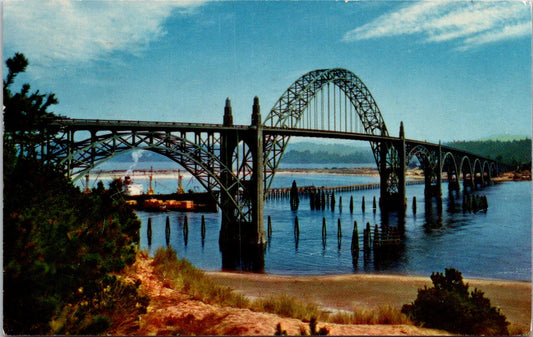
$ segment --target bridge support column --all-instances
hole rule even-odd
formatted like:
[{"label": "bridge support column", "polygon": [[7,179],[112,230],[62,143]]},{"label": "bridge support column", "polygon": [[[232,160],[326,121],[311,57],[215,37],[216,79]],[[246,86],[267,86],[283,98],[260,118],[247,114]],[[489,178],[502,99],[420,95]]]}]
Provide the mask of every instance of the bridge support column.
[{"label": "bridge support column", "polygon": [[406,149],[404,129],[403,120],[400,125],[400,131],[399,135],[400,139],[399,148],[397,149],[398,153],[398,174],[397,172],[398,180],[398,196],[400,204],[400,209],[405,211],[407,205],[406,196]]},{"label": "bridge support column", "polygon": [[259,97],[254,97],[252,118],[251,135],[251,142],[250,146],[252,150],[253,166],[251,193],[252,203],[252,223],[254,230],[253,237],[249,238],[256,242],[256,244],[262,245],[266,242],[265,238],[264,223],[264,159],[263,150],[264,140],[262,120],[260,112]]},{"label": "bridge support column", "polygon": [[437,172],[436,173],[437,177],[437,182],[436,191],[435,191],[437,199],[441,200],[442,194],[442,147],[441,142],[439,139],[439,144],[437,156],[437,164],[436,168]]},{"label": "bridge support column", "polygon": [[380,158],[379,166],[380,182],[380,197],[379,204],[381,209],[384,210],[390,208],[390,197],[388,191],[388,179],[390,174],[387,170],[387,164],[386,162],[388,150],[387,149],[387,144],[383,141],[379,144]]},{"label": "bridge support column", "polygon": [[379,146],[380,156],[379,168],[380,178],[380,208],[385,212],[394,210],[405,211],[406,207],[406,185],[405,181],[406,173],[406,165],[405,138],[403,125],[402,121],[400,128],[400,141],[395,143],[381,142]]},{"label": "bridge support column", "polygon": [[[258,99],[257,96],[254,100],[252,119],[252,124],[248,130],[233,130],[222,133],[221,140],[221,155],[222,163],[230,170],[235,170],[233,166],[235,151],[240,141],[244,141],[251,151],[252,176],[248,181],[243,177],[235,177],[234,173],[227,170],[221,172],[221,182],[235,201],[239,204],[240,211],[233,201],[221,199],[222,222],[219,238],[219,244],[222,255],[222,269],[260,272],[264,270],[264,244],[266,235],[264,229],[263,208],[264,204],[263,161],[263,132]],[[233,126],[230,102],[227,98],[224,117],[224,126]],[[238,182],[245,188],[240,191],[236,179],[243,179]],[[244,165],[240,161],[237,166]],[[221,193],[221,198],[225,195]]]},{"label": "bridge support column", "polygon": [[[236,184],[235,178],[231,171],[233,168],[233,153],[238,143],[238,134],[234,131],[226,131],[221,134],[221,143],[220,158],[222,163],[227,169],[221,171],[221,178],[222,187],[228,189],[228,193],[234,200],[237,196],[238,190]],[[233,202],[222,193],[220,195],[220,205],[222,216],[222,222],[219,237],[219,243],[222,250],[222,246],[230,245],[232,241],[238,240],[239,229],[240,225],[237,218],[237,211]],[[233,121],[231,104],[229,98],[227,98],[224,110],[224,121],[223,125],[227,127],[233,126]]]},{"label": "bridge support column", "polygon": [[448,169],[447,175],[448,187],[449,193],[453,193],[451,192],[455,191],[457,195],[458,193],[459,195],[460,191],[459,177],[456,171],[453,171],[449,172],[450,169]]}]

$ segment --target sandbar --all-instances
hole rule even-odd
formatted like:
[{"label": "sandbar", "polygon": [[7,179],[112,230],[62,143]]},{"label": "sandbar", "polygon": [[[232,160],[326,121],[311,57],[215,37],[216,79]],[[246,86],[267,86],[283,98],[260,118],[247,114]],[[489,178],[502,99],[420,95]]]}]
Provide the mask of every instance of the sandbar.
[{"label": "sandbar", "polygon": [[[334,275],[318,276],[282,276],[276,275],[234,272],[206,272],[206,274],[220,284],[230,287],[235,291],[251,298],[267,298],[273,296],[286,295],[304,301],[314,303],[327,310],[345,310],[350,311],[355,308],[366,309],[387,305],[400,308],[404,304],[413,302],[417,295],[417,290],[426,286],[431,287],[432,283],[429,277],[397,275],[367,274]],[[471,291],[477,288],[484,292],[486,297],[490,299],[492,305],[500,308],[511,324],[525,331],[531,331],[531,282],[523,281],[511,281],[476,279],[464,279],[470,286]]]}]

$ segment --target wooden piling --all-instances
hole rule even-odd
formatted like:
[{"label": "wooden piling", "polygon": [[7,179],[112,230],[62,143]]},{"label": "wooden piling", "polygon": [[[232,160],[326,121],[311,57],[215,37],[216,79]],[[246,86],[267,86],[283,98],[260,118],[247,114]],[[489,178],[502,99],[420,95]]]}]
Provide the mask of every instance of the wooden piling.
[{"label": "wooden piling", "polygon": [[357,251],[359,250],[358,235],[357,221],[354,221],[354,225],[353,229],[351,246],[352,254]]},{"label": "wooden piling", "polygon": [[202,240],[204,240],[206,235],[206,230],[205,217],[206,216],[202,215],[201,222],[201,236]]},{"label": "wooden piling", "polygon": [[326,220],[324,216],[323,218],[322,229],[322,237],[324,241],[327,236]]},{"label": "wooden piling", "polygon": [[334,211],[335,207],[335,202],[336,204],[334,192],[332,192],[330,199],[331,212],[332,211]]},{"label": "wooden piling", "polygon": [[339,212],[342,212],[342,196],[339,196]]},{"label": "wooden piling", "polygon": [[152,238],[152,218],[148,218],[147,233],[148,245],[151,246]]},{"label": "wooden piling", "polygon": [[378,226],[376,223],[374,229],[373,246],[374,248],[377,247],[381,246],[380,242],[380,238]]},{"label": "wooden piling", "polygon": [[184,240],[186,246],[188,242],[188,235],[189,231],[188,224],[188,218],[186,215],[184,218],[184,223],[183,228]]},{"label": "wooden piling", "polygon": [[165,235],[166,243],[168,247],[170,243],[170,220],[168,215],[166,218]]},{"label": "wooden piling", "polygon": [[299,236],[299,223],[298,216],[295,217],[294,230],[294,235],[297,239]]},{"label": "wooden piling", "polygon": [[269,214],[267,224],[267,229],[268,237],[271,238],[272,234],[272,226],[271,217]]},{"label": "wooden piling", "polygon": [[365,205],[365,198],[363,195],[362,200],[362,207],[361,205],[362,209],[363,214],[365,211],[366,206]]},{"label": "wooden piling", "polygon": [[292,186],[290,190],[290,200],[291,210],[294,210],[292,211],[298,210],[299,204],[299,195],[297,185],[295,180],[293,180]]},{"label": "wooden piling", "polygon": [[364,234],[363,245],[365,250],[367,250],[369,249],[371,245],[370,232],[370,224],[368,221],[364,230]]},{"label": "wooden piling", "polygon": [[342,219],[338,218],[338,230],[337,235],[338,237],[342,237],[342,231],[341,220]]},{"label": "wooden piling", "polygon": [[349,205],[350,213],[353,213],[354,208],[353,201],[353,194],[350,198],[350,203]]},{"label": "wooden piling", "polygon": [[413,214],[416,214],[417,210],[417,205],[416,196],[413,196],[412,206]]},{"label": "wooden piling", "polygon": [[373,211],[375,214],[377,207],[376,198],[374,195],[373,200]]}]

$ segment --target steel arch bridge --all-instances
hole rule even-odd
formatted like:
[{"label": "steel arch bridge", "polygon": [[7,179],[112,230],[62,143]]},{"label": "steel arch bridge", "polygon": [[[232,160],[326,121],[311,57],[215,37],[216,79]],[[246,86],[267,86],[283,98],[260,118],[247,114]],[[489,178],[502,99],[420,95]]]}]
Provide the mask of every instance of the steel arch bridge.
[{"label": "steel arch bridge", "polygon": [[94,167],[118,153],[135,148],[150,150],[170,158],[196,177],[206,190],[219,195],[218,201],[223,215],[220,237],[221,243],[244,239],[254,244],[264,243],[263,216],[263,202],[290,138],[296,136],[366,141],[370,143],[380,175],[382,209],[405,208],[405,167],[414,157],[420,162],[426,177],[426,193],[440,196],[441,174],[447,171],[450,189],[459,190],[458,181],[462,175],[465,187],[481,187],[502,170],[502,166],[490,159],[443,146],[405,138],[402,122],[398,138],[390,135],[375,100],[361,79],[348,70],[336,68],[315,70],[303,75],[287,88],[263,121],[260,113],[259,98],[253,98],[251,125],[234,125],[230,100],[226,100],[222,124],[210,124],[113,120],[57,119],[49,128],[60,131],[36,148],[43,160],[62,165],[73,179],[78,179]]}]

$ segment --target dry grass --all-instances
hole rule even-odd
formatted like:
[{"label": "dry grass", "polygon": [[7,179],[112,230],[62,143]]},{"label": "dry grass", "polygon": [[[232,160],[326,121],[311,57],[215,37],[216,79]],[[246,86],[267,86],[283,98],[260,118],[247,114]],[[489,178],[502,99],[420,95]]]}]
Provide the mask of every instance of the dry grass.
[{"label": "dry grass", "polygon": [[184,259],[178,259],[176,252],[171,248],[159,248],[154,257],[154,270],[164,283],[167,283],[171,288],[183,291],[195,298],[206,303],[241,308],[249,307],[250,302],[245,296],[234,293],[229,287],[224,287],[217,284],[212,280],[205,276],[204,272],[196,268],[188,261]]},{"label": "dry grass", "polygon": [[283,295],[278,297],[272,297],[265,299],[256,299],[251,305],[250,309],[256,311],[273,313],[285,317],[297,318],[307,322],[314,317],[318,319],[327,319],[327,315],[324,311],[319,309],[317,305],[303,302],[288,296]]},{"label": "dry grass", "polygon": [[154,259],[154,269],[159,278],[165,283],[174,289],[183,291],[190,295],[194,298],[210,304],[215,304],[240,308],[248,308],[254,311],[274,313],[286,317],[297,318],[308,321],[313,317],[326,319],[327,315],[315,305],[302,302],[287,296],[272,297],[267,299],[260,299],[253,301],[248,300],[245,296],[233,292],[231,288],[218,285],[212,280],[205,276],[204,272],[194,267],[191,263],[184,259],[178,259],[175,251],[171,248],[159,248],[155,254]]},{"label": "dry grass", "polygon": [[178,259],[175,251],[171,248],[159,248],[154,257],[154,270],[164,283],[177,290],[183,291],[195,298],[206,303],[241,308],[247,308],[259,312],[266,312],[275,314],[285,317],[295,318],[310,322],[312,318],[333,323],[348,324],[412,324],[400,310],[389,306],[379,307],[373,310],[366,310],[356,309],[352,312],[340,312],[333,314],[329,314],[314,304],[300,301],[294,298],[284,295],[251,301],[244,296],[234,292],[228,287],[220,286],[185,259]]},{"label": "dry grass", "polygon": [[338,312],[329,316],[328,321],[333,323],[344,324],[367,324],[371,325],[380,324],[412,324],[412,323],[405,314],[401,313],[400,309],[394,308],[390,306],[380,306],[374,309],[360,309],[356,308],[351,312]]}]

